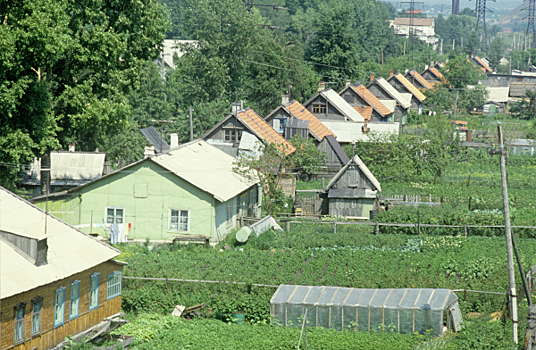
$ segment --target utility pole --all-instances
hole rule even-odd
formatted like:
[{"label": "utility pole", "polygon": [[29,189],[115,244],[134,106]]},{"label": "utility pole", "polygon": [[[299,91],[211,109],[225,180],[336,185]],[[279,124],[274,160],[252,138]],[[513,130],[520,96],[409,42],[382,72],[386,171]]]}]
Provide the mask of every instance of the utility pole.
[{"label": "utility pole", "polygon": [[190,131],[190,141],[193,141],[193,110],[191,106],[189,109],[189,113]]},{"label": "utility pole", "polygon": [[382,71],[384,67],[384,60],[383,49],[382,47],[381,52],[382,67]]},{"label": "utility pole", "polygon": [[456,93],[454,109],[453,114],[453,128],[455,125],[456,118],[457,102],[459,95],[458,90]]},{"label": "utility pole", "polygon": [[506,174],[505,163],[506,153],[504,149],[502,128],[499,124],[498,129],[499,146],[500,158],[500,167],[502,184],[503,202],[505,225],[506,244],[507,252],[508,271],[509,283],[510,303],[513,326],[513,339],[514,343],[518,344],[518,325],[517,304],[517,300],[515,280],[515,275],[513,257],[512,243],[511,228],[509,210],[508,194]]}]

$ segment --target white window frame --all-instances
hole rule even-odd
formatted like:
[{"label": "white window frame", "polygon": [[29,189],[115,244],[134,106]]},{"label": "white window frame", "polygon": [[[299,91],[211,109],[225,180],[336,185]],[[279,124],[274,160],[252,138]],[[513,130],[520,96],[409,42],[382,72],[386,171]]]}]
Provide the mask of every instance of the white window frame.
[{"label": "white window frame", "polygon": [[[65,308],[65,297],[66,287],[62,286],[55,291],[54,308],[54,319],[53,321],[54,325],[54,329],[63,325],[64,324]],[[58,304],[58,295],[62,295],[62,302],[61,300]],[[59,319],[58,316],[62,316]],[[61,310],[61,312],[59,309],[60,306]],[[58,313],[59,310],[61,313]]]},{"label": "white window frame", "polygon": [[[126,211],[124,207],[108,206],[106,206],[105,209],[104,218],[104,222],[107,224],[112,224],[117,223],[119,224],[117,221],[117,209],[121,209],[123,212],[122,221],[120,224],[124,224],[125,223],[126,215]],[[109,209],[113,209],[114,211],[114,215],[113,222],[111,223],[108,222],[108,211]]]},{"label": "white window frame", "polygon": [[[100,276],[100,272],[96,272],[91,275],[90,280],[89,307],[89,311],[93,310],[98,309],[99,291]],[[96,287],[92,286],[93,279],[94,280],[96,280]],[[93,298],[94,300],[95,298],[94,306],[92,303]],[[95,296],[94,298],[92,297]]]},{"label": "white window frame", "polygon": [[[19,302],[14,308],[14,344],[20,344],[25,342],[25,311],[26,303]],[[20,311],[22,313],[22,317],[19,319],[17,319],[17,315]]]},{"label": "white window frame", "polygon": [[109,300],[116,297],[121,295],[122,281],[122,272],[121,270],[112,273],[107,276],[107,300]]},{"label": "white window frame", "polygon": [[[32,298],[31,321],[31,334],[33,335],[37,335],[41,333],[42,321],[43,299],[43,297],[37,297],[33,299]],[[35,311],[35,310],[34,306],[39,305],[39,311]]]},{"label": "white window frame", "polygon": [[[71,282],[70,292],[69,317],[69,321],[70,321],[79,317],[79,312],[80,290],[80,280],[77,280],[72,283]],[[74,295],[73,292],[73,286],[77,287],[76,293]],[[75,311],[77,312],[72,312]]]},{"label": "white window frame", "polygon": [[[168,232],[190,232],[191,215],[191,211],[192,210],[188,209],[169,208],[168,215]],[[172,213],[174,211],[178,211],[179,213],[178,219],[179,219],[178,223],[177,224],[177,230],[172,229],[171,225]],[[185,230],[181,230],[180,227],[181,223],[180,222],[181,212],[186,212],[187,214],[187,229]]]}]

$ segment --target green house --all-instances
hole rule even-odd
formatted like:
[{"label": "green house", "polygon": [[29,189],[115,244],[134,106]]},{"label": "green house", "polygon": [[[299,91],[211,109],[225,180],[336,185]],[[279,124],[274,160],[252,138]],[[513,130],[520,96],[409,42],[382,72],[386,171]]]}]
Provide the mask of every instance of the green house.
[{"label": "green house", "polygon": [[214,241],[219,240],[236,227],[240,217],[260,217],[261,190],[258,179],[246,179],[233,171],[233,158],[202,140],[197,140],[179,146],[158,155],[146,158],[86,184],[66,191],[44,196],[34,197],[33,203],[59,218],[87,233],[98,234],[104,237],[110,237],[110,231],[114,226],[126,234],[128,239],[172,240],[175,235],[191,234],[208,236]]}]

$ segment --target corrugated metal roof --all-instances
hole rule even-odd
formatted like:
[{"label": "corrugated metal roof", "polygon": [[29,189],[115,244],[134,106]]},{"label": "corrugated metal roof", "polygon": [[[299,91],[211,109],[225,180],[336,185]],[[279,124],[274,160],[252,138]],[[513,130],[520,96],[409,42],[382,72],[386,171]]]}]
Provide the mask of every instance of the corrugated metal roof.
[{"label": "corrugated metal roof", "polygon": [[353,86],[352,84],[351,88],[365,100],[371,106],[380,114],[384,116],[387,116],[392,113],[383,105],[379,99],[375,96],[362,84],[358,85],[360,86]]},{"label": "corrugated metal roof", "polygon": [[377,78],[375,81],[377,82],[379,86],[383,88],[383,90],[396,100],[399,104],[403,106],[404,109],[410,108],[411,104],[410,100],[405,97],[392,86],[383,78]]},{"label": "corrugated metal roof", "polygon": [[254,110],[248,108],[238,112],[237,117],[244,123],[248,126],[251,131],[255,133],[257,137],[268,142],[281,146],[284,150],[287,155],[292,153],[296,150],[295,147],[286,140],[275,130],[260,117]]},{"label": "corrugated metal roof", "polygon": [[[76,186],[96,179],[102,176],[106,153],[78,152],[55,151],[50,153],[51,169],[51,185],[71,185]],[[40,185],[41,159],[35,158],[28,173],[28,177],[23,182],[23,184]]]},{"label": "corrugated metal roof", "polygon": [[493,72],[493,71],[482,59],[477,56],[474,57],[474,58],[476,62],[484,68],[484,72]]},{"label": "corrugated metal roof", "polygon": [[309,128],[312,133],[321,141],[325,136],[330,135],[334,135],[336,138],[336,135],[302,105],[298,101],[293,100],[288,104],[284,106],[288,111],[290,113],[296,118],[309,121]]},{"label": "corrugated metal roof", "polygon": [[0,281],[0,298],[3,299],[68,277],[77,273],[82,272],[118,256],[120,252],[116,249],[94,239],[51,215],[46,219],[47,229],[45,234],[45,212],[10,192],[0,187],[0,230],[26,237],[39,240],[46,238],[48,247],[47,264],[37,267],[17,252],[11,245],[0,239]]},{"label": "corrugated metal roof", "polygon": [[166,153],[150,158],[154,162],[158,164],[198,188],[210,194],[220,202],[224,202],[234,197],[260,181],[258,179],[250,180],[240,175],[233,171],[233,163],[235,159],[231,156],[202,140],[197,140],[184,144]]},{"label": "corrugated metal roof", "polygon": [[354,155],[353,159],[349,162],[335,175],[326,188],[328,191],[346,171],[350,165],[357,165],[358,167],[374,187],[374,190],[381,191],[381,186],[379,182],[358,156],[359,155]]},{"label": "corrugated metal roof", "polygon": [[429,89],[433,89],[433,86],[421,75],[415,70],[409,72],[410,75],[421,84],[424,88]]},{"label": "corrugated metal roof", "polygon": [[368,121],[370,121],[373,109],[373,107],[371,106],[353,106],[353,108],[357,111]]},{"label": "corrugated metal roof", "polygon": [[[416,26],[433,26],[434,24],[434,19],[432,18],[413,18],[413,25]],[[404,25],[409,26],[410,24],[410,18],[408,17],[395,17],[394,21],[394,25]]]},{"label": "corrugated metal roof", "polygon": [[139,129],[140,131],[155,148],[155,149],[157,153],[161,153],[163,151],[168,150],[171,148],[170,147],[160,134],[154,127],[151,126],[143,129]]},{"label": "corrugated metal roof", "polygon": [[360,122],[364,121],[364,117],[360,114],[347,102],[337,93],[331,89],[327,89],[320,92],[321,95],[327,100],[345,116],[349,119],[353,121]]},{"label": "corrugated metal roof", "polygon": [[303,120],[295,118],[291,118],[291,119],[287,121],[286,128],[308,129],[309,129],[309,124],[311,123],[307,120]]},{"label": "corrugated metal roof", "polygon": [[[326,120],[322,122],[332,130],[334,130],[337,134],[337,142],[349,143],[353,141],[368,141],[368,135],[362,133],[363,122],[354,122],[331,120]],[[382,122],[368,122],[368,131],[381,134],[388,133],[392,133],[398,135],[399,133],[400,123]]]},{"label": "corrugated metal roof", "polygon": [[385,107],[392,113],[394,112],[396,107],[396,103],[397,101],[393,99],[394,100],[380,100]]},{"label": "corrugated metal roof", "polygon": [[396,79],[406,87],[419,101],[423,102],[426,98],[422,92],[406,78],[400,73],[393,75],[392,77]]}]

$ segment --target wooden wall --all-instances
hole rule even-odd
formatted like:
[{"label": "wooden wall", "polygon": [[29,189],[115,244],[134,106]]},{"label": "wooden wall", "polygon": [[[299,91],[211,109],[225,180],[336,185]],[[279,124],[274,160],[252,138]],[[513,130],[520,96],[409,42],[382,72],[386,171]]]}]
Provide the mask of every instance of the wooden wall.
[{"label": "wooden wall", "polygon": [[[345,120],[345,117],[321,95],[318,95],[306,105],[303,106],[316,117],[321,120],[327,120],[325,119],[334,120]],[[313,113],[313,104],[326,104],[326,114]]]},{"label": "wooden wall", "polygon": [[[122,270],[122,266],[111,262],[106,262],[93,268],[53,283],[1,300],[1,327],[0,350],[12,349],[17,350],[42,350],[51,348],[64,340],[69,335],[75,335],[101,322],[105,318],[120,312],[121,308],[121,296],[107,300],[107,275],[117,271]],[[14,346],[14,322],[15,306],[20,302],[26,303],[24,317],[24,327],[25,341]],[[55,291],[61,287],[66,287],[65,291],[64,324],[54,329],[54,309]],[[41,334],[31,335],[32,307],[32,299],[38,296],[43,297],[41,317]],[[79,317],[69,321],[70,291],[71,283],[80,279],[79,308]],[[98,305],[97,309],[89,311],[90,276],[95,272],[100,272]],[[47,268],[43,266],[38,268]]]}]

